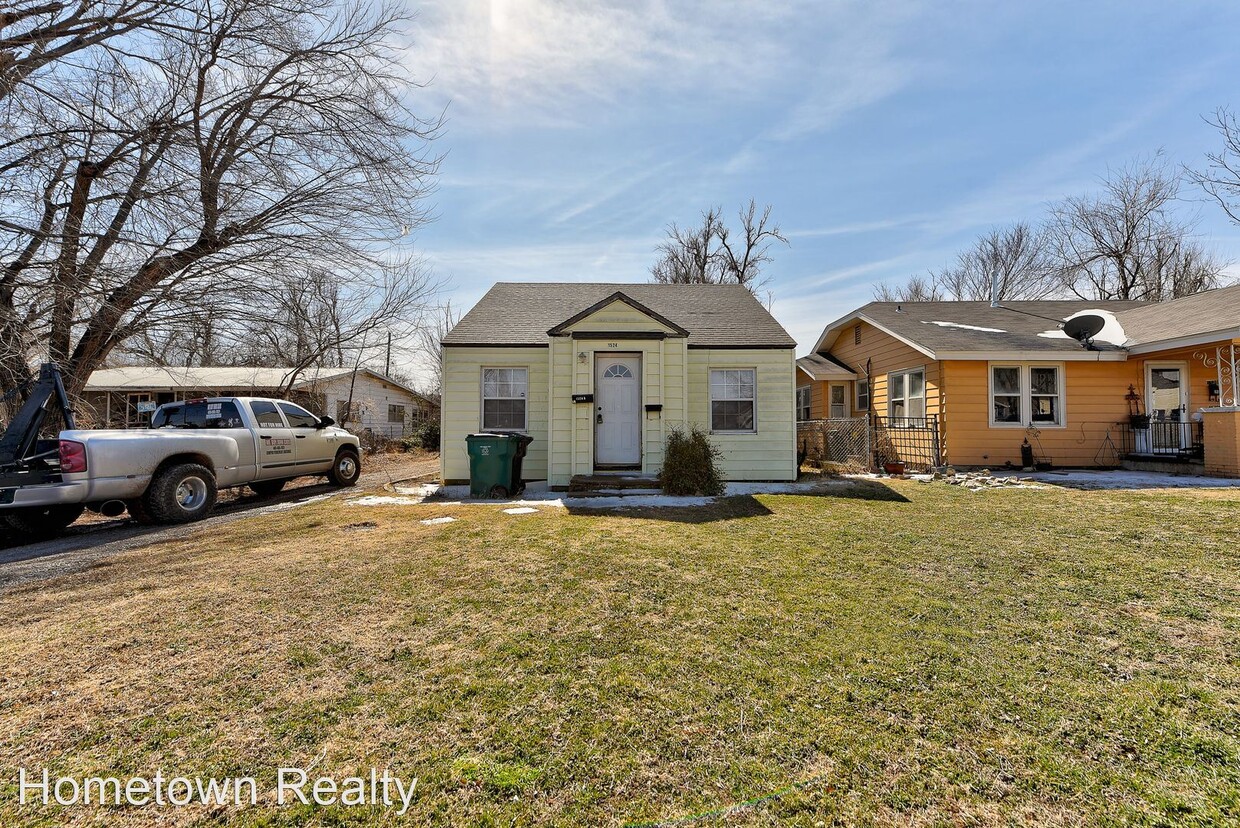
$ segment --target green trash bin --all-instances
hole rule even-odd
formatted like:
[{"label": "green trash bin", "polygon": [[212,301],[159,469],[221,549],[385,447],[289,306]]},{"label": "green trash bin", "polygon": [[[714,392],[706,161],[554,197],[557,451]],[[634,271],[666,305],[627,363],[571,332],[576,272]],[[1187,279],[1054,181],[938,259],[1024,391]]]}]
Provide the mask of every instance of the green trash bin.
[{"label": "green trash bin", "polygon": [[522,460],[532,438],[520,433],[496,431],[466,435],[467,449],[470,460],[470,493],[472,498],[505,498],[519,494],[525,489],[521,476]]}]

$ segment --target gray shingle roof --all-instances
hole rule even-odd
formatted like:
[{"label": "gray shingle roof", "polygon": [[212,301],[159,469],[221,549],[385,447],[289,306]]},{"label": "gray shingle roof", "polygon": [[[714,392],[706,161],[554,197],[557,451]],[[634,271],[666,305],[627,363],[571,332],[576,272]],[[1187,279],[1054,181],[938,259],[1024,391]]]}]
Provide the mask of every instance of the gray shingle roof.
[{"label": "gray shingle roof", "polygon": [[668,285],[649,283],[496,283],[443,340],[443,345],[546,345],[550,329],[618,291],[688,331],[688,344],[692,347],[745,348],[795,348],[795,341],[747,289],[739,285]]},{"label": "gray shingle roof", "polygon": [[1229,338],[1240,336],[1240,285],[1232,285],[1157,304],[1146,305],[1116,314],[1128,337],[1128,345],[1133,346],[1180,338],[1220,333]]},{"label": "gray shingle roof", "polygon": [[[1057,321],[1082,311],[1096,309],[1117,314],[1144,304],[1132,301],[1045,300],[1041,301],[1006,301],[1000,308],[993,308],[985,301],[906,302],[872,302],[827,327],[819,348],[828,348],[839,331],[831,332],[857,317],[863,317],[901,338],[936,354],[954,352],[1011,352],[1022,351],[1079,352],[1082,346],[1077,341],[1062,337],[1045,337],[1038,334],[1057,329]],[[1096,347],[1100,350],[1119,350],[1118,346],[1097,340]]]},{"label": "gray shingle roof", "polygon": [[842,380],[857,379],[857,374],[830,355],[813,354],[796,359],[796,365],[815,380],[838,379]]}]

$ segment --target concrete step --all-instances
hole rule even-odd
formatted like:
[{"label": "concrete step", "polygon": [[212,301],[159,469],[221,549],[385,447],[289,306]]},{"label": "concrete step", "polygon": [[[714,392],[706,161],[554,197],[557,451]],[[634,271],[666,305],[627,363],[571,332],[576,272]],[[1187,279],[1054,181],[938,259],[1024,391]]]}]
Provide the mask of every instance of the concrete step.
[{"label": "concrete step", "polygon": [[641,491],[645,493],[658,489],[657,480],[652,476],[609,474],[594,474],[590,475],[576,475],[571,478],[569,488],[569,494],[589,492],[605,492],[613,496],[618,492],[626,492]]}]

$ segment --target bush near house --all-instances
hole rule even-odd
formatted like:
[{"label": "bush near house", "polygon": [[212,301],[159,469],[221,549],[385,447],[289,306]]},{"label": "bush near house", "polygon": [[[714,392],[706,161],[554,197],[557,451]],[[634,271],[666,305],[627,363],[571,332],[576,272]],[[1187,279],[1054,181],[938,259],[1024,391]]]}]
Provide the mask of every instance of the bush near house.
[{"label": "bush near house", "polygon": [[663,464],[658,479],[664,494],[679,496],[718,496],[724,493],[725,485],[719,466],[721,452],[709,439],[708,435],[698,426],[693,426],[687,431],[673,426],[667,437]]},{"label": "bush near house", "polygon": [[441,430],[439,421],[427,421],[416,426],[408,437],[404,438],[402,442],[405,450],[420,449],[427,451],[439,451],[441,446]]}]

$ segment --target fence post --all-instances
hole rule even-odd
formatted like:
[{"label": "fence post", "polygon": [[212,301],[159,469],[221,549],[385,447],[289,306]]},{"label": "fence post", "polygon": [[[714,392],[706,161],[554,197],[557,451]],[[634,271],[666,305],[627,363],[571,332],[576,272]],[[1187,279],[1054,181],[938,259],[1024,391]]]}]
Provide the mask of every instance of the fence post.
[{"label": "fence post", "polygon": [[938,415],[934,415],[933,442],[933,467],[937,468],[943,465],[941,451],[940,439],[939,420]]},{"label": "fence post", "polygon": [[873,444],[872,433],[872,423],[873,413],[867,413],[865,420],[865,440],[867,464],[867,470],[873,471],[876,467]]}]

